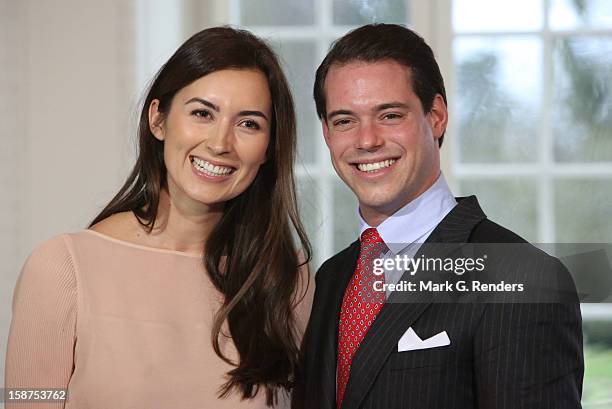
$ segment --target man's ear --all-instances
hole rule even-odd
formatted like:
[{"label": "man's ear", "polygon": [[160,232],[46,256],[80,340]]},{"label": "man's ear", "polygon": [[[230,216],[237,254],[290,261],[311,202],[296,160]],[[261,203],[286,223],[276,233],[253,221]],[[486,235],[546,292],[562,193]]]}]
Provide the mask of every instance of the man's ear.
[{"label": "man's ear", "polygon": [[433,101],[430,111],[427,115],[428,120],[431,127],[433,136],[437,140],[443,135],[446,129],[448,121],[448,113],[446,105],[443,98],[440,94],[436,94]]},{"label": "man's ear", "polygon": [[159,99],[154,99],[151,103],[149,107],[148,114],[149,126],[150,130],[155,137],[157,139],[161,141],[165,140],[165,133],[163,127],[163,122],[164,116],[159,110]]},{"label": "man's ear", "polygon": [[323,118],[321,118],[322,129],[325,141],[329,147],[330,133],[328,125],[327,120],[324,116]]}]

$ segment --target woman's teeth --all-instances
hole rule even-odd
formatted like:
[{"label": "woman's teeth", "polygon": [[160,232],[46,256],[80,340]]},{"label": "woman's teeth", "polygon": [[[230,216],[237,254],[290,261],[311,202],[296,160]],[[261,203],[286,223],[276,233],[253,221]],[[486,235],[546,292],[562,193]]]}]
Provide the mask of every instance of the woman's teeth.
[{"label": "woman's teeth", "polygon": [[214,165],[204,160],[194,157],[192,157],[191,161],[193,165],[197,170],[210,176],[222,176],[227,175],[231,173],[235,170],[234,168]]},{"label": "woman's teeth", "polygon": [[383,161],[374,163],[368,163],[362,164],[364,163],[357,164],[357,168],[361,171],[370,173],[391,166],[394,162],[395,164],[396,160],[387,160]]}]

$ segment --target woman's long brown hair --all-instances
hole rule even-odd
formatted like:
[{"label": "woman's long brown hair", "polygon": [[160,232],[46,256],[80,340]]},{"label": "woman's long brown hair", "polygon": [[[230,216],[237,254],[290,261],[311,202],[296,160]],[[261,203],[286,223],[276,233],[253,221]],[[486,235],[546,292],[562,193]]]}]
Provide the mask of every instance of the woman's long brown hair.
[{"label": "woman's long brown hair", "polygon": [[[266,162],[261,166],[253,183],[240,195],[225,203],[223,215],[206,242],[203,261],[211,280],[224,297],[224,301],[213,322],[212,342],[216,355],[236,367],[228,372],[228,381],[220,388],[220,397],[226,396],[235,387],[245,399],[255,396],[261,387],[265,390],[268,406],[274,402],[279,388],[291,388],[292,380],[298,368],[298,339],[294,307],[303,295],[297,290],[300,286],[299,262],[294,237],[298,240],[307,263],[310,259],[311,248],[299,218],[293,173],[296,141],[296,130],[294,106],[286,79],[273,52],[264,42],[246,31],[225,27],[205,29],[191,37],[178,49],[160,70],[153,81],[143,104],[139,122],[139,151],[137,161],[126,182],[112,200],[92,222],[89,227],[118,212],[132,211],[149,232],[153,230],[157,215],[161,189],[167,189],[166,172],[163,156],[163,142],[156,139],[149,129],[148,109],[153,99],[159,99],[159,111],[167,113],[174,96],[179,90],[205,75],[224,69],[257,69],[267,76],[273,107],[271,133]],[[225,322],[239,355],[239,362],[233,362],[221,352],[219,340]]]}]

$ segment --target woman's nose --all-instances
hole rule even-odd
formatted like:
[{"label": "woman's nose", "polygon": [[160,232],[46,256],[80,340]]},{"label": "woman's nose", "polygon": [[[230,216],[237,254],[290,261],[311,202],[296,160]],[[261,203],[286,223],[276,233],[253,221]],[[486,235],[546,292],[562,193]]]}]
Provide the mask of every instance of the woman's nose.
[{"label": "woman's nose", "polygon": [[231,140],[232,140],[231,129],[231,125],[224,123],[219,123],[219,124],[209,137],[206,142],[206,146],[208,150],[212,153],[216,155],[222,155],[230,152],[232,147]]}]

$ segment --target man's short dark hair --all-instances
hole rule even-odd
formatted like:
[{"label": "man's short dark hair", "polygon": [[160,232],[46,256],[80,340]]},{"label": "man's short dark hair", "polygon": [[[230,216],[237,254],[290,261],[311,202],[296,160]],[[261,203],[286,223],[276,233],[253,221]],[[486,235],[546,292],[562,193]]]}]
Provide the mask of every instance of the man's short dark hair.
[{"label": "man's short dark hair", "polygon": [[[371,24],[357,28],[334,42],[326,57],[317,69],[314,87],[314,96],[318,117],[324,121],[327,113],[324,85],[329,69],[335,64],[346,64],[352,62],[359,61],[371,63],[386,60],[393,60],[409,68],[411,73],[413,91],[418,97],[426,114],[431,111],[435,94],[440,94],[446,105],[447,101],[443,78],[431,48],[427,45],[423,38],[413,31],[403,26],[394,24]],[[444,134],[438,139],[441,147]]]}]

